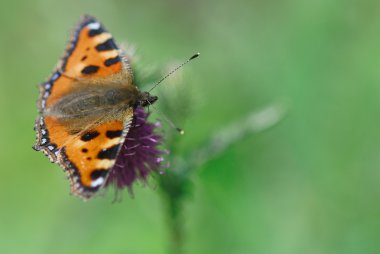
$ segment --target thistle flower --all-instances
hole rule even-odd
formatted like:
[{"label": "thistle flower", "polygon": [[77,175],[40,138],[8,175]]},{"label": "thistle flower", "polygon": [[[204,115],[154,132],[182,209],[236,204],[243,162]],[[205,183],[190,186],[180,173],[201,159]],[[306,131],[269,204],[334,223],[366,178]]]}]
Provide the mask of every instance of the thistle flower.
[{"label": "thistle flower", "polygon": [[158,150],[162,142],[162,136],[156,133],[155,130],[160,127],[159,122],[153,123],[146,122],[149,115],[142,107],[139,107],[134,110],[134,118],[132,123],[112,171],[111,171],[107,181],[107,185],[114,184],[117,189],[122,189],[127,187],[131,192],[133,183],[137,180],[145,181],[150,173],[153,171],[157,171],[161,166],[163,160],[164,151]]}]

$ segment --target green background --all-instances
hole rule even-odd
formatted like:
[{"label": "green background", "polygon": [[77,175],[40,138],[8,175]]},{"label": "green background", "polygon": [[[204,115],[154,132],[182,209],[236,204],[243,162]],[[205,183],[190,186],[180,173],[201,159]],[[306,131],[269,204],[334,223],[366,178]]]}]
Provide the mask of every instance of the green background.
[{"label": "green background", "polygon": [[[380,247],[380,95],[380,2],[373,0],[350,1],[334,0],[200,1],[156,1],[73,1],[24,0],[20,1],[2,1],[0,8],[0,145],[0,253],[68,253],[72,254],[101,253],[167,253],[169,239],[165,210],[154,179],[146,186],[136,186],[134,199],[124,193],[122,203],[112,204],[113,192],[85,203],[68,194],[69,184],[59,167],[48,162],[47,158],[31,149],[35,139],[33,128],[38,94],[38,84],[45,80],[63,52],[70,31],[84,12],[98,17],[113,34],[118,42],[128,41],[134,44],[146,63],[163,66],[174,60],[185,59],[196,51],[202,52],[201,58],[184,68],[186,84],[193,91],[189,94],[196,102],[194,114],[184,116],[186,135],[181,137],[183,150],[190,151],[207,140],[209,136],[225,126],[244,117],[248,113],[284,99],[290,103],[286,118],[281,123],[267,131],[246,137],[227,149],[224,154],[193,171],[193,190],[184,207],[185,253],[237,253],[290,254],[301,253],[380,253]],[[160,91],[172,89],[167,86]]]}]

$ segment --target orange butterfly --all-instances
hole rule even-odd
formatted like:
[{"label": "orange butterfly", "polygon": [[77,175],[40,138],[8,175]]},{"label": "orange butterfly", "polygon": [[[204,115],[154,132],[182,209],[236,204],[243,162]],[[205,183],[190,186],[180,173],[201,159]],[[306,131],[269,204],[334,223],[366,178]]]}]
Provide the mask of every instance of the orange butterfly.
[{"label": "orange butterfly", "polygon": [[79,24],[74,33],[72,42],[68,46],[65,55],[47,82],[43,83],[40,88],[40,96],[38,102],[39,115],[36,120],[35,127],[37,138],[34,148],[45,153],[51,161],[60,165],[67,173],[70,180],[72,193],[84,199],[90,198],[105,184],[110,171],[114,165],[118,154],[129,130],[133,119],[134,111],[137,107],[151,105],[157,100],[157,96],[152,96],[147,92],[140,92],[133,82],[133,76],[128,57],[122,54],[111,35],[95,18],[86,15]]}]

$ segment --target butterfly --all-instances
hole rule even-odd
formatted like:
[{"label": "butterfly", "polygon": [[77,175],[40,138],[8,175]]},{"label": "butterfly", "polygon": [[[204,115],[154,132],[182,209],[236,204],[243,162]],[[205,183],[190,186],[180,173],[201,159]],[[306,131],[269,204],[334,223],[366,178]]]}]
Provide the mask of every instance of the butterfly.
[{"label": "butterfly", "polygon": [[51,161],[60,165],[68,175],[72,193],[84,199],[91,198],[101,188],[105,185],[108,176],[114,165],[122,145],[131,126],[134,114],[134,110],[138,107],[145,107],[154,103],[158,98],[149,94],[149,92],[142,92],[135,86],[129,57],[120,50],[112,36],[96,18],[89,16],[84,16],[74,31],[71,41],[67,47],[65,54],[52,74],[40,87],[40,95],[37,103],[39,114],[35,122],[36,140],[34,149],[43,152]]}]

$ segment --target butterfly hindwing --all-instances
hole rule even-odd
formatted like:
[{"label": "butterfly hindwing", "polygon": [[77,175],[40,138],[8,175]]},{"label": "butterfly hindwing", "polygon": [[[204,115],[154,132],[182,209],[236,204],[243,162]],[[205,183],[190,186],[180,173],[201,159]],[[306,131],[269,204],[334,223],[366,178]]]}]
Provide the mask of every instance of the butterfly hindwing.
[{"label": "butterfly hindwing", "polygon": [[97,126],[90,127],[75,135],[70,134],[67,130],[66,126],[62,125],[59,120],[51,116],[45,117],[45,128],[54,130],[49,136],[49,141],[55,144],[59,150],[55,155],[58,163],[62,166],[68,174],[71,185],[71,190],[73,194],[86,198],[91,197],[105,182],[110,171],[115,163],[116,158],[130,126],[133,116],[133,111],[131,108],[124,113],[123,120],[114,119],[105,121]]},{"label": "butterfly hindwing", "polygon": [[[109,121],[100,125],[95,128],[87,130],[80,135],[75,137],[71,143],[66,145],[62,153],[61,161],[66,165],[67,169],[73,171],[73,177],[71,177],[71,190],[74,194],[78,194],[82,196],[89,197],[93,195],[101,186],[105,184],[107,177],[115,162],[117,156],[129,127],[133,114],[131,109],[125,117],[126,121],[115,120]],[[65,160],[71,161],[67,166]]]}]

